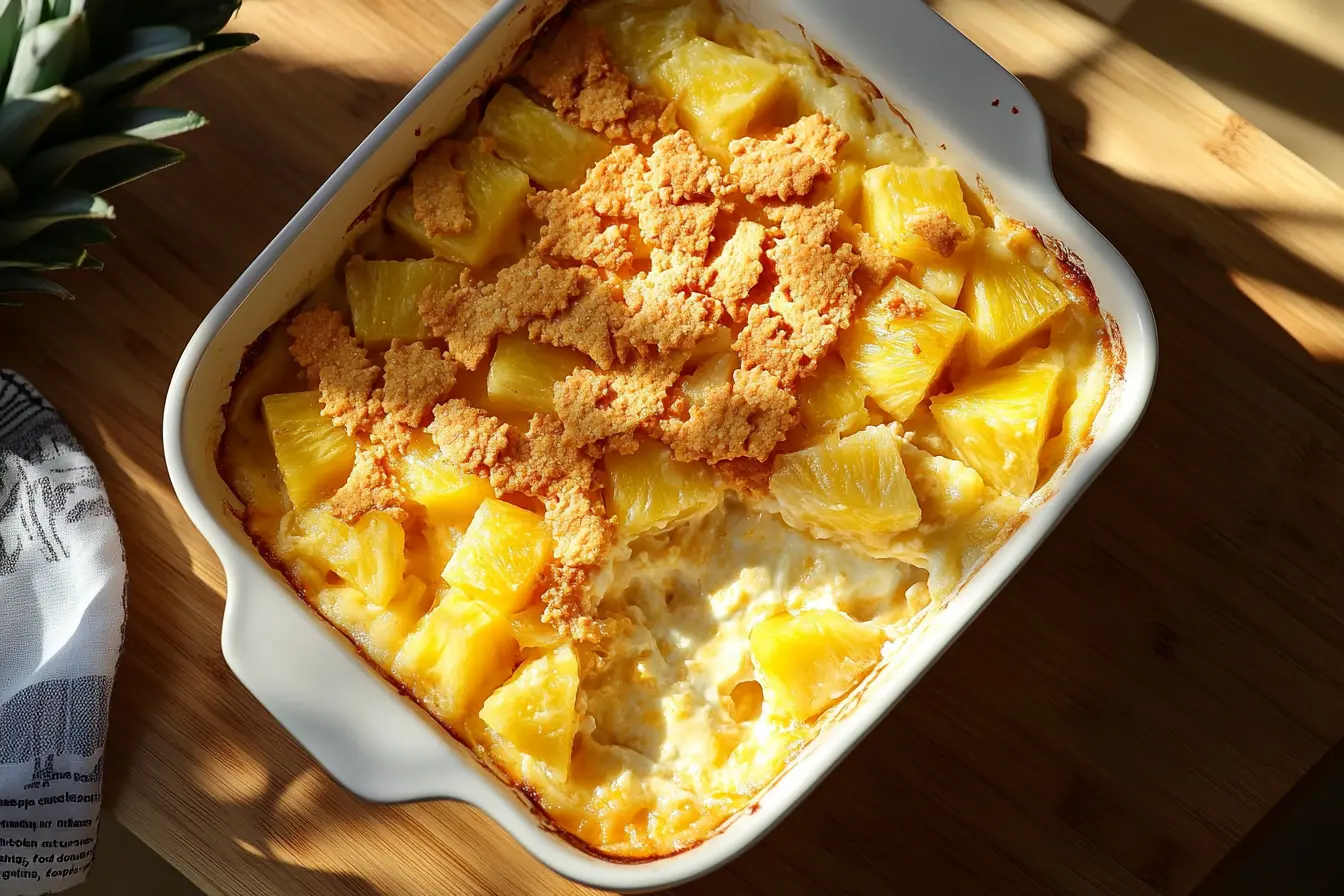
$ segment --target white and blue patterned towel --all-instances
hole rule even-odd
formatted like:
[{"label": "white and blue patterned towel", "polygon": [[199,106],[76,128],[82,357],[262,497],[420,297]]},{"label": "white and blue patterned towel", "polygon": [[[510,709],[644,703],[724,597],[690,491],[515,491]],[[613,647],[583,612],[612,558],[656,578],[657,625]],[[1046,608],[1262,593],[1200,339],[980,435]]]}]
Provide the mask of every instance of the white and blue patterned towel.
[{"label": "white and blue patterned towel", "polygon": [[126,567],[118,530],[101,480],[93,464],[56,412],[24,378],[0,369],[0,896],[29,896],[63,890],[85,879],[92,860],[103,786],[103,755],[112,682],[124,636]]}]

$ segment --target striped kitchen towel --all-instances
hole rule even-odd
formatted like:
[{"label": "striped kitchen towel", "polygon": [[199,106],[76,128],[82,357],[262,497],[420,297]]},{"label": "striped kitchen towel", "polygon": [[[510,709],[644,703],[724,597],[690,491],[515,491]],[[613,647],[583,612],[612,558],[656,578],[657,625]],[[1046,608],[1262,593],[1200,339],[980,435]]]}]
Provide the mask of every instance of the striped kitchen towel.
[{"label": "striped kitchen towel", "polygon": [[59,415],[23,377],[0,369],[0,896],[29,896],[63,890],[85,879],[94,854],[103,784],[103,759],[111,686],[124,636],[126,567],[119,533],[99,474]]}]

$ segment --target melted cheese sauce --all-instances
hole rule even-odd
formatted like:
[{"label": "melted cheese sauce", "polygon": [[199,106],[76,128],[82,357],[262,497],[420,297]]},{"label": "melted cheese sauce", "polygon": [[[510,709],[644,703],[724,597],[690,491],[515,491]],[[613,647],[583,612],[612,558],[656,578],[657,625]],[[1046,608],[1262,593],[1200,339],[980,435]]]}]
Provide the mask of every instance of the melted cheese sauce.
[{"label": "melted cheese sauce", "polygon": [[[603,574],[600,613],[620,634],[583,651],[577,711],[581,720],[568,779],[558,780],[549,768],[514,749],[474,716],[451,729],[483,759],[523,786],[559,827],[606,853],[624,856],[654,856],[685,848],[708,836],[756,797],[835,711],[801,723],[780,710],[754,670],[748,634],[759,621],[787,611],[830,609],[882,627],[887,639],[883,656],[891,656],[1001,538],[1024,502],[991,493],[977,512],[950,528],[930,519],[909,532],[848,543],[825,532],[803,532],[786,525],[768,500],[750,506],[730,491],[724,503],[706,514],[618,546]],[[307,562],[258,410],[262,395],[303,389],[281,328],[235,384],[220,461],[222,473],[247,506],[246,527],[315,607],[347,634],[386,673],[410,628],[435,598],[433,593],[408,598],[406,608],[381,608]],[[879,120],[859,92],[824,73],[806,52],[781,38],[723,17],[713,32],[716,40],[780,65],[804,102],[845,128],[866,159],[917,165],[926,156],[917,143]],[[1050,341],[1064,356],[1060,407],[1068,407],[1043,452],[1042,482],[1062,467],[1086,438],[1112,378],[1098,319],[1079,305],[1052,324]],[[413,518],[406,526],[410,569],[432,583],[455,533],[430,533]],[[912,418],[906,425],[909,442],[952,465],[957,454],[938,433]],[[607,3],[598,12],[618,24],[634,15],[629,4]],[[335,279],[318,291],[332,308],[343,305],[343,288]],[[1057,278],[1053,260],[1042,250],[1039,265]]]}]

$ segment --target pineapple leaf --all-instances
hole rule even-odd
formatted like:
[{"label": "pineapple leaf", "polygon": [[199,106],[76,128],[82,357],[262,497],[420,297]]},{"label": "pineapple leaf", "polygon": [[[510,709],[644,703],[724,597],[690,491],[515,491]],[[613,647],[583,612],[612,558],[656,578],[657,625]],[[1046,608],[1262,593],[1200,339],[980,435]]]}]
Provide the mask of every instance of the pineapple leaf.
[{"label": "pineapple leaf", "polygon": [[7,74],[14,58],[21,35],[22,15],[23,9],[22,0],[0,0],[0,76]]},{"label": "pineapple leaf", "polygon": [[18,293],[37,293],[51,295],[64,299],[74,299],[73,294],[56,282],[30,271],[18,269],[0,270],[0,304],[14,306],[22,304],[16,300],[6,298],[10,295]]},{"label": "pineapple leaf", "polygon": [[40,91],[20,98],[7,100],[0,108],[0,164],[11,166],[25,157],[57,120],[81,107],[79,94],[62,85],[55,85]]},{"label": "pineapple leaf", "polygon": [[61,185],[94,194],[101,193],[182,161],[186,156],[185,152],[179,149],[150,141],[139,141],[134,144],[110,149],[88,157],[73,167],[61,181]]},{"label": "pineapple leaf", "polygon": [[86,192],[65,188],[52,191],[40,197],[30,205],[0,215],[0,248],[7,248],[19,245],[52,225],[62,221],[93,219],[111,219],[115,217],[112,207],[106,200]]},{"label": "pineapple leaf", "polygon": [[20,165],[16,172],[16,179],[27,189],[43,189],[59,184],[77,165],[97,155],[117,149],[133,146],[158,146],[150,141],[122,134],[102,134],[61,143],[33,154]]},{"label": "pineapple leaf", "polygon": [[[208,0],[204,3],[194,2],[185,5],[196,8],[186,9],[172,9],[169,13],[175,23],[186,28],[199,37],[220,31],[238,10],[242,0]],[[180,6],[183,4],[170,4],[170,6]]]},{"label": "pineapple leaf", "polygon": [[98,118],[98,130],[111,134],[121,134],[151,140],[158,140],[178,135],[204,126],[208,121],[203,115],[190,110],[162,107],[123,107],[109,110]]},{"label": "pineapple leaf", "polygon": [[68,243],[84,246],[106,243],[113,239],[114,235],[110,228],[96,220],[69,220],[54,224],[42,231],[41,237],[61,240]]},{"label": "pineapple leaf", "polygon": [[166,62],[201,51],[204,45],[195,40],[190,32],[177,26],[154,26],[134,29],[129,34],[130,50],[71,85],[91,105],[116,92],[139,77],[155,70]]},{"label": "pineapple leaf", "polygon": [[18,246],[0,253],[0,270],[18,269],[41,270],[74,269],[101,270],[104,265],[82,247],[52,236],[48,232],[44,232]]},{"label": "pineapple leaf", "polygon": [[0,166],[0,209],[12,207],[18,201],[19,195],[17,184],[7,168]]},{"label": "pineapple leaf", "polygon": [[5,91],[5,101],[25,96],[60,83],[68,76],[72,64],[87,47],[86,21],[81,12],[70,16],[44,22],[23,35],[19,42],[14,62]]},{"label": "pineapple leaf", "polygon": [[204,49],[180,60],[175,60],[122,95],[121,102],[133,103],[182,74],[212,60],[248,47],[258,40],[257,35],[248,33],[210,34],[201,40]]}]

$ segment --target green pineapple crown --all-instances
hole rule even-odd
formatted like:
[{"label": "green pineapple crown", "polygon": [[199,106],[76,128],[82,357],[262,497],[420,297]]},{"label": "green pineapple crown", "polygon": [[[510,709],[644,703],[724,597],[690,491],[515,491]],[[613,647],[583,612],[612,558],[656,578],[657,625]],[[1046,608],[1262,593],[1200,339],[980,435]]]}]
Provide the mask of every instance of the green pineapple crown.
[{"label": "green pineapple crown", "polygon": [[241,0],[0,0],[0,72],[4,73],[4,94],[0,109],[0,304],[15,304],[13,293],[41,293],[70,298],[68,290],[37,272],[64,269],[100,269],[102,265],[85,248],[110,240],[113,209],[100,193],[183,160],[182,150],[156,142],[203,126],[207,119],[191,110],[135,105],[146,95],[185,71],[256,42],[256,34],[218,33],[240,6]]}]

